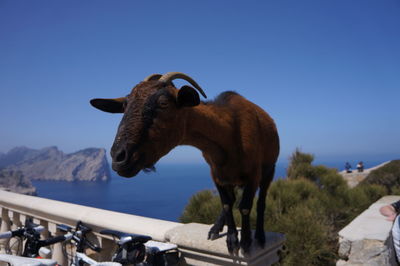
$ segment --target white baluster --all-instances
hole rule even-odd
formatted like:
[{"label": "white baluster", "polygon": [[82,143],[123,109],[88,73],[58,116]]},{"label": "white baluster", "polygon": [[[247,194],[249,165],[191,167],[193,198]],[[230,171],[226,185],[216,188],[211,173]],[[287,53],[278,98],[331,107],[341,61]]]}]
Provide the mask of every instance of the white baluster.
[{"label": "white baluster", "polygon": [[[37,221],[35,219],[35,223],[40,225],[44,227],[46,229],[41,232],[41,239],[46,239],[50,238],[50,236],[49,223],[47,221],[43,220]],[[53,248],[49,246],[47,247],[45,247],[51,250]],[[45,259],[50,258],[50,256],[44,256]]]},{"label": "white baluster", "polygon": [[[61,242],[54,244],[52,248],[52,259],[57,261],[59,265],[68,265],[68,260],[63,251],[63,243]],[[57,229],[57,227],[55,223],[50,223],[49,221],[48,225],[48,229],[51,233],[54,238],[54,236],[65,235],[61,231]]]},{"label": "white baluster", "polygon": [[25,225],[27,218],[27,216],[23,214],[19,214],[19,216],[20,224]]},{"label": "white baluster", "polygon": [[37,218],[33,217],[32,220],[33,223],[39,225],[41,224],[41,220]]},{"label": "white baluster", "polygon": [[100,239],[101,245],[100,260],[103,261],[111,261],[111,258],[114,251],[116,247],[116,243],[112,240],[105,238],[101,237]]},{"label": "white baluster", "polygon": [[[18,238],[11,238],[9,243],[12,254],[16,255],[20,255],[22,252],[23,246],[22,239]],[[12,213],[12,223],[11,230],[15,230],[23,226],[20,220],[20,216],[19,213],[13,211],[9,211]]]},{"label": "white baluster", "polygon": [[[11,228],[11,224],[8,210],[2,207],[1,210],[1,223],[0,232],[5,232],[10,230]],[[6,253],[7,248],[8,250],[9,239],[0,239],[0,252],[2,253]]]}]

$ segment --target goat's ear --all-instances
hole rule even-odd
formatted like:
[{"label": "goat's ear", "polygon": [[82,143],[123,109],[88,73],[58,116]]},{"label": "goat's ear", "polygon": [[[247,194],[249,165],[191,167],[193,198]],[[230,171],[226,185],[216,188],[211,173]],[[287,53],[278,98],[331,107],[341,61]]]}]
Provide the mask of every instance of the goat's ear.
[{"label": "goat's ear", "polygon": [[90,104],[94,107],[102,111],[112,113],[123,113],[124,109],[123,105],[125,101],[126,97],[120,97],[122,98],[108,99],[102,99],[98,98],[90,100]]},{"label": "goat's ear", "polygon": [[178,92],[177,101],[178,107],[185,107],[183,106],[190,107],[195,106],[199,104],[200,103],[200,99],[199,95],[195,89],[189,86],[185,85],[186,86],[181,87]]}]

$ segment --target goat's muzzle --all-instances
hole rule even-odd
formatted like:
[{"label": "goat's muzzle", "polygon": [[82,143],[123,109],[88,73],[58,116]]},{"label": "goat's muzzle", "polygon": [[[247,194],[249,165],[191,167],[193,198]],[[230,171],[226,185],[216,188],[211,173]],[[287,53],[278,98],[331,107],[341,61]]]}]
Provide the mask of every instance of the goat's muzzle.
[{"label": "goat's muzzle", "polygon": [[125,147],[121,147],[117,150],[113,149],[111,156],[112,156],[112,169],[117,172],[120,176],[127,177],[132,177],[138,174],[141,169],[142,160],[142,156],[140,156],[137,150],[137,146],[133,146],[131,147],[127,146]]}]

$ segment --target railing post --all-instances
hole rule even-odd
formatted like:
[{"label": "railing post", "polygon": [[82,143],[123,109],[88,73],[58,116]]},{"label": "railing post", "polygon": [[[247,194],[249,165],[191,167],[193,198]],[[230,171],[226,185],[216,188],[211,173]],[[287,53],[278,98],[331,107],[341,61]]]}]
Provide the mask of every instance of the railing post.
[{"label": "railing post", "polygon": [[111,261],[111,259],[113,252],[115,249],[116,243],[112,240],[106,238],[102,238],[100,239],[101,243],[101,247],[100,258],[101,261]]},{"label": "railing post", "polygon": [[[9,226],[11,225],[10,220],[8,209],[7,209],[3,207],[1,209],[1,223],[0,232],[4,232],[9,231],[11,227]],[[0,239],[0,249],[1,253],[6,253],[7,249],[8,249],[9,239]]]},{"label": "railing post", "polygon": [[[15,238],[11,238],[9,242],[10,248],[13,255],[20,255],[20,254],[22,251],[23,244],[21,240],[22,239]],[[12,223],[11,230],[15,230],[21,227],[22,225],[22,224],[20,220],[20,216],[18,212],[12,211]]]},{"label": "railing post", "polygon": [[[34,220],[36,224],[43,226],[46,229],[42,232],[41,233],[41,239],[48,239],[53,232],[50,232],[49,223],[47,221],[43,220],[37,221],[39,220]],[[50,256],[43,254],[44,256],[42,257],[46,258],[49,258]],[[46,247],[47,249],[52,250],[52,247]],[[42,253],[38,254],[41,256],[42,256]]]},{"label": "railing post", "polygon": [[[57,261],[59,265],[68,265],[68,261],[63,251],[63,244],[64,243],[60,242],[53,245],[52,255],[52,259]],[[51,231],[52,236],[56,236],[63,235],[63,234],[57,227],[55,223],[50,223],[49,221],[48,225],[48,229],[50,233]]]},{"label": "railing post", "polygon": [[[92,231],[86,235],[87,239],[88,240],[93,244],[98,247],[101,247],[101,238],[99,237]],[[87,255],[91,258],[97,261],[99,261],[101,256],[99,253],[94,251],[90,249],[86,249],[86,255]]]},{"label": "railing post", "polygon": [[26,215],[22,214],[19,214],[19,216],[20,224],[24,225],[26,223],[26,219],[27,219]]}]

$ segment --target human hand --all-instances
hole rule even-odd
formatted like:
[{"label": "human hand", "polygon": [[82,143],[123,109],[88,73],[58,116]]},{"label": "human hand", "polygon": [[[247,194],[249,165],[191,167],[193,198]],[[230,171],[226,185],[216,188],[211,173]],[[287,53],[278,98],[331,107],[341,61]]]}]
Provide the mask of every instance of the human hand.
[{"label": "human hand", "polygon": [[386,216],[386,220],[390,221],[394,221],[397,215],[397,214],[393,206],[391,205],[387,205],[380,208],[380,213],[385,216]]}]

